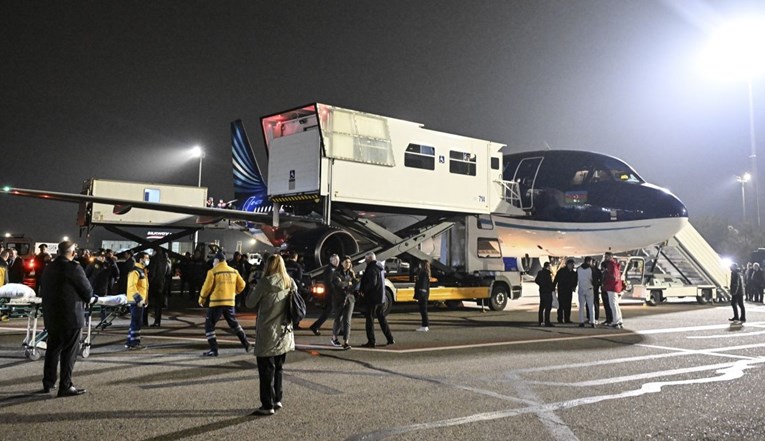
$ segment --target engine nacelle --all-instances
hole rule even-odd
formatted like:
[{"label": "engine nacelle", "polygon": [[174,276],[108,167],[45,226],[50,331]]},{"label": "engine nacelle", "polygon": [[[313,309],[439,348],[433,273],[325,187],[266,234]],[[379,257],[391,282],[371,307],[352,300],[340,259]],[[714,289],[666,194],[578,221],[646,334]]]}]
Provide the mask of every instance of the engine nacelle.
[{"label": "engine nacelle", "polygon": [[352,255],[359,252],[359,248],[357,240],[348,232],[344,230],[330,227],[322,227],[298,232],[290,237],[288,243],[288,248],[296,250],[300,254],[304,256],[304,264],[305,270],[309,271],[327,264],[331,255],[336,253],[341,259],[346,255]]}]

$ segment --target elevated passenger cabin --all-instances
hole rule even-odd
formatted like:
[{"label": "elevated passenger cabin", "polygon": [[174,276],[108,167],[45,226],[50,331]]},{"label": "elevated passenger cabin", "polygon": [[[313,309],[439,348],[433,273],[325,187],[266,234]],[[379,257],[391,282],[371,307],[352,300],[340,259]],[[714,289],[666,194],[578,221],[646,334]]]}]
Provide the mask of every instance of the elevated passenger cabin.
[{"label": "elevated passenger cabin", "polygon": [[263,118],[262,125],[269,156],[267,193],[273,202],[288,204],[305,201],[352,204],[357,208],[378,210],[382,207],[395,207],[397,212],[409,210],[483,214],[511,211],[520,216],[524,213],[506,202],[506,192],[501,180],[502,144],[428,130],[420,124],[317,103]]}]

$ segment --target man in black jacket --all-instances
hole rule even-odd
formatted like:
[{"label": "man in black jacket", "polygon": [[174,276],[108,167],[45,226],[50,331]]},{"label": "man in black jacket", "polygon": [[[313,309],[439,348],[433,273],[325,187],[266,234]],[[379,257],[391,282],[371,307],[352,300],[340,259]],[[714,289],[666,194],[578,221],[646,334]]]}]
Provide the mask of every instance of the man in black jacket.
[{"label": "man in black jacket", "polygon": [[24,277],[24,267],[23,258],[18,256],[18,251],[14,248],[9,248],[8,271],[9,283],[23,283]]},{"label": "man in black jacket", "polygon": [[81,329],[84,325],[84,305],[90,302],[93,295],[92,289],[80,264],[74,261],[76,246],[73,242],[65,241],[58,245],[58,257],[48,265],[43,275],[41,292],[44,320],[48,335],[44,366],[43,392],[48,393],[54,387],[57,377],[57,367],[60,357],[60,378],[58,396],[63,397],[83,394],[87,390],[76,388],[72,383],[72,375],[81,334]]},{"label": "man in black jacket", "polygon": [[554,285],[557,289],[559,302],[559,307],[557,311],[557,319],[558,323],[573,323],[570,318],[571,312],[572,294],[578,283],[577,275],[574,269],[574,260],[568,259],[565,267],[560,269],[557,273],[554,280]]},{"label": "man in black jacket", "polygon": [[[730,281],[731,307],[732,305],[734,316],[728,321],[746,323],[746,316],[744,302],[744,283],[737,264],[734,262],[731,266]],[[737,306],[740,308],[740,316]],[[758,266],[756,262],[754,266]]]},{"label": "man in black jacket", "polygon": [[535,282],[539,287],[539,296],[540,300],[538,318],[540,326],[554,327],[550,320],[550,315],[552,307],[553,295],[554,287],[552,275],[549,262],[545,262],[542,269],[536,275]]},{"label": "man in black jacket", "polygon": [[383,311],[386,300],[385,289],[385,274],[383,265],[376,261],[376,257],[374,253],[370,252],[365,255],[365,261],[367,265],[360,281],[360,291],[363,296],[366,307],[365,318],[366,316],[366,326],[367,342],[361,347],[375,348],[374,317],[377,317],[381,328],[387,340],[387,344],[391,345],[395,343]]}]

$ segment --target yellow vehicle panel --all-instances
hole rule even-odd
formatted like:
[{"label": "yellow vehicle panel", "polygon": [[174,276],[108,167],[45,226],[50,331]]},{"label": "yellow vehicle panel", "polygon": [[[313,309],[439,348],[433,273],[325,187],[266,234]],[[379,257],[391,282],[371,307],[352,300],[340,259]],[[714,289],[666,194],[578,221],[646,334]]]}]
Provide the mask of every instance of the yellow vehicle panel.
[{"label": "yellow vehicle panel", "polygon": [[[490,293],[489,287],[431,287],[429,297],[429,301],[466,300],[488,298]],[[396,302],[410,302],[414,301],[414,287],[410,288],[402,288],[397,290]]]}]

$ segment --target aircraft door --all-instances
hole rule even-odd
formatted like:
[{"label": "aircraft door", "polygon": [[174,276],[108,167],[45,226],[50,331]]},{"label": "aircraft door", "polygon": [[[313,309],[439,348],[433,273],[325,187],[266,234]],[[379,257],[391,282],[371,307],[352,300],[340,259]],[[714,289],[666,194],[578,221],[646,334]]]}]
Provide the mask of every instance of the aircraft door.
[{"label": "aircraft door", "polygon": [[521,209],[532,209],[534,206],[535,182],[543,157],[532,157],[522,159],[517,166],[513,180],[518,183],[521,200]]}]

